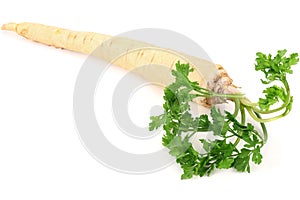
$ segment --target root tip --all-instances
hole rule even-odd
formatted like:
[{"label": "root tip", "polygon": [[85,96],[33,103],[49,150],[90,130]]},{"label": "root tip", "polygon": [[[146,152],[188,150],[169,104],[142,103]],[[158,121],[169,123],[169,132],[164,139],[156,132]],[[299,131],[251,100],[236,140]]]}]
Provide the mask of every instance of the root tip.
[{"label": "root tip", "polygon": [[3,24],[1,28],[1,30],[16,31],[17,24],[13,23],[6,23],[8,24]]}]

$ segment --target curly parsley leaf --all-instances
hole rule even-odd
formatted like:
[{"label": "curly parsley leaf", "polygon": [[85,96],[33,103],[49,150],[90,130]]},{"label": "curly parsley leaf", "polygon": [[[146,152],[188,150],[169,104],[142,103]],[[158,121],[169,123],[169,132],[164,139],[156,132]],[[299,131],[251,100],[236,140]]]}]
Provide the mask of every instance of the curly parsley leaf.
[{"label": "curly parsley leaf", "polygon": [[292,66],[297,64],[299,62],[298,53],[294,53],[287,57],[286,54],[287,50],[278,50],[276,57],[275,55],[273,58],[271,54],[267,55],[260,52],[257,53],[255,68],[256,71],[261,71],[265,74],[265,79],[261,79],[263,84],[269,84],[275,81],[280,83],[285,87],[281,87],[277,85],[274,85],[265,89],[263,92],[266,96],[263,98],[259,98],[258,105],[261,110],[267,114],[270,109],[270,107],[280,101],[283,103],[280,109],[287,107],[288,104],[291,104],[292,98],[290,95],[290,89],[287,82],[286,77],[287,74],[293,74]]},{"label": "curly parsley leaf", "polygon": [[250,158],[251,150],[244,148],[242,149],[241,150],[241,151],[235,159],[233,164],[234,168],[238,171],[243,172],[247,171],[249,174],[250,170],[250,162],[249,164]]},{"label": "curly parsley leaf", "polygon": [[221,169],[227,169],[231,167],[234,161],[234,158],[226,158],[222,160],[218,163],[218,168]]},{"label": "curly parsley leaf", "polygon": [[262,161],[262,157],[263,157],[261,153],[260,152],[260,147],[256,147],[253,151],[252,160],[255,164],[260,164]]},{"label": "curly parsley leaf", "polygon": [[287,73],[291,75],[293,71],[292,71],[291,67],[299,62],[298,53],[294,53],[287,57],[285,55],[287,51],[286,49],[282,50],[279,50],[277,55],[273,57],[272,57],[271,53],[267,55],[260,52],[256,53],[257,58],[256,59],[255,70],[257,71],[261,71],[263,72],[265,76],[265,80],[262,80],[262,83],[267,84],[276,80],[281,81],[285,78]]},{"label": "curly parsley leaf", "polygon": [[259,106],[262,110],[267,111],[269,110],[272,105],[280,101],[285,102],[287,101],[287,95],[285,89],[276,85],[269,87],[262,92],[265,94],[265,98],[259,98]]},{"label": "curly parsley leaf", "polygon": [[179,157],[189,148],[191,144],[188,139],[190,138],[186,137],[183,140],[180,135],[176,135],[178,136],[174,136],[173,138],[166,146],[170,151],[169,150],[170,155],[177,157]]},{"label": "curly parsley leaf", "polygon": [[222,115],[220,110],[218,110],[214,107],[212,107],[211,111],[211,115],[213,122],[212,126],[211,127],[212,132],[213,130],[214,135],[225,135],[229,128],[228,123],[225,122],[225,119],[223,115]]},{"label": "curly parsley leaf", "polygon": [[151,116],[150,119],[151,122],[149,124],[149,130],[152,131],[159,128],[159,126],[160,128],[163,123],[164,125],[165,120],[165,116],[163,113],[162,115],[156,116]]}]

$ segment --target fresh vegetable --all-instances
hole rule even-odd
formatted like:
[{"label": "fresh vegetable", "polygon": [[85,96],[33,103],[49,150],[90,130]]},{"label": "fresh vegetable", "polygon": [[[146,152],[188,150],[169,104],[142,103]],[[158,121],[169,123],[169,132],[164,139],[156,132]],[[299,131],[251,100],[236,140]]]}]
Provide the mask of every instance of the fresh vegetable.
[{"label": "fresh vegetable", "polygon": [[[161,78],[160,82],[167,86],[164,91],[164,114],[151,117],[150,131],[162,126],[166,133],[163,137],[163,145],[167,147],[183,169],[183,179],[197,175],[201,176],[208,175],[216,168],[221,169],[234,168],[240,171],[250,171],[250,161],[256,164],[260,164],[262,160],[261,149],[266,142],[268,136],[265,123],[284,117],[291,111],[293,99],[287,80],[287,75],[292,73],[291,67],[299,62],[298,54],[295,53],[286,58],[286,50],[279,51],[275,57],[261,53],[257,53],[255,70],[263,72],[265,77],[261,83],[268,86],[263,92],[264,96],[254,103],[239,91],[223,67],[205,60],[167,49],[163,49],[143,42],[120,37],[113,37],[97,33],[72,31],[61,28],[32,23],[9,23],[2,26],[2,30],[13,31],[30,40],[59,48],[66,49],[87,54],[91,54],[125,69],[131,70],[143,65],[156,64],[168,67],[175,78],[175,82],[171,83],[166,77]],[[200,132],[212,132],[215,137],[215,140],[200,139],[204,152],[200,153],[194,149],[189,139]],[[194,118],[190,112],[190,101],[194,101],[202,105],[211,107],[210,116],[203,114]],[[228,100],[234,101],[235,107],[234,112],[222,111],[215,106]],[[261,131],[257,130],[257,126],[247,122],[246,113],[261,125]],[[146,79],[154,75],[142,76]],[[172,70],[176,62],[176,70]]]},{"label": "fresh vegetable", "polygon": [[[290,89],[287,79],[287,75],[293,72],[291,67],[299,62],[298,53],[291,54],[288,58],[285,55],[287,50],[282,50],[274,57],[259,52],[256,59],[255,70],[263,72],[265,77],[261,82],[266,85],[273,85],[263,90],[264,97],[260,98],[257,103],[253,103],[243,95],[239,94],[231,94],[215,93],[205,88],[200,87],[197,82],[189,80],[188,76],[193,70],[189,64],[176,63],[176,70],[171,71],[176,81],[166,87],[164,91],[164,113],[158,116],[151,116],[151,121],[148,129],[153,130],[163,126],[165,133],[162,139],[163,145],[169,149],[169,153],[176,158],[176,162],[180,165],[183,170],[182,179],[187,179],[196,176],[210,175],[216,169],[223,169],[234,168],[238,171],[245,172],[250,172],[250,163],[260,164],[263,157],[261,153],[261,149],[267,141],[268,136],[265,122],[273,121],[287,115],[290,111],[292,107],[293,98],[290,93]],[[235,104],[234,112],[222,111],[215,106],[210,109],[210,116],[205,114],[195,117],[191,114],[190,102],[199,96],[209,98],[220,98],[232,100]],[[191,137],[202,132],[212,132],[215,139],[205,139],[205,137],[199,140],[202,145],[204,152],[199,152],[194,149],[193,145],[190,141]],[[256,129],[257,125],[247,122],[246,113],[249,113],[250,117],[261,124],[261,132]],[[272,113],[272,117],[266,118],[264,117]]]},{"label": "fresh vegetable", "polygon": [[[166,86],[172,82],[171,75],[171,71],[177,61],[184,63],[189,62],[191,67],[195,68],[194,72],[189,73],[189,78],[192,80],[197,81],[202,88],[206,88],[212,91],[220,93],[239,93],[237,87],[232,84],[232,80],[228,75],[223,67],[203,59],[187,55],[168,49],[163,49],[143,42],[121,37],[113,37],[106,35],[97,33],[73,31],[56,27],[33,23],[22,23],[18,24],[14,23],[10,23],[2,25],[2,30],[13,31],[27,39],[58,48],[70,50],[87,54],[92,54],[106,61],[111,62],[116,65],[128,70],[131,70],[141,66],[157,64],[155,65],[165,66],[170,69],[170,73],[159,72],[160,68],[157,68],[156,74],[166,74],[159,81],[161,84]],[[198,98],[193,100],[204,106],[209,106],[212,104],[211,99],[202,98]],[[141,75],[147,80],[152,79],[155,74],[141,73]],[[215,98],[215,103],[221,103]]]}]

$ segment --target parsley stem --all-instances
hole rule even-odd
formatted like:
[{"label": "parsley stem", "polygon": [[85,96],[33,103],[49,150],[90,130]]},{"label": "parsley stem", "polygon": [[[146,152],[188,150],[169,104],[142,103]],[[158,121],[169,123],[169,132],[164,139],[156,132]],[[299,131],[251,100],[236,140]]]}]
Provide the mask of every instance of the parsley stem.
[{"label": "parsley stem", "polygon": [[241,102],[243,105],[253,107],[258,106],[258,103],[254,103],[252,102],[247,98],[243,98],[242,97]]},{"label": "parsley stem", "polygon": [[[263,123],[273,121],[283,117],[287,115],[290,111],[290,109],[287,109],[287,107],[290,103],[292,100],[292,98],[290,94],[290,90],[289,85],[285,77],[283,77],[282,80],[282,82],[284,86],[287,93],[287,101],[286,101],[278,108],[267,111],[264,111],[256,107],[258,106],[252,103],[247,99],[246,98],[242,99],[241,100],[242,104],[246,105],[246,108],[251,117],[258,122]],[[277,112],[283,109],[285,108],[285,111],[280,115],[274,117],[268,118],[264,118],[264,119],[258,114],[269,114]]]},{"label": "parsley stem", "polygon": [[244,94],[228,94],[216,93],[209,90],[205,88],[201,88],[201,87],[199,88],[193,88],[194,90],[195,91],[199,93],[198,95],[203,95],[208,98],[216,97],[231,98],[235,98],[233,99],[240,98],[244,97]]},{"label": "parsley stem", "polygon": [[231,134],[233,135],[226,136],[223,138],[230,138],[236,136],[235,134]]},{"label": "parsley stem", "polygon": [[235,105],[235,111],[234,109],[233,117],[236,118],[239,112],[240,108],[240,99],[234,99]]},{"label": "parsley stem", "polygon": [[242,98],[245,96],[242,94],[226,94],[216,93],[212,92],[210,97],[217,97],[230,98],[234,98],[234,99],[238,98]]},{"label": "parsley stem", "polygon": [[287,109],[280,115],[274,117],[268,118],[258,118],[255,114],[251,107],[246,107],[247,110],[250,115],[254,120],[258,122],[263,123],[274,121],[283,117],[287,115],[290,111],[291,110]]},{"label": "parsley stem", "polygon": [[257,108],[258,107],[253,107],[253,110],[258,113],[263,114],[269,114],[277,112],[283,109],[289,104],[290,100],[289,98],[288,101],[284,102],[284,104],[283,104],[279,107],[278,108],[267,111],[263,111]]},{"label": "parsley stem", "polygon": [[241,118],[241,124],[244,125],[245,125],[246,119],[245,111],[245,107],[244,106],[240,106]]},{"label": "parsley stem", "polygon": [[287,101],[286,101],[279,107],[278,108],[266,111],[263,111],[259,109],[258,108],[253,106],[253,110],[258,113],[263,114],[269,114],[277,112],[285,108],[289,104],[291,99],[290,90],[288,82],[287,82],[285,77],[284,77],[282,82],[284,86],[287,93]]},{"label": "parsley stem", "polygon": [[[263,133],[263,139],[262,137],[263,145],[267,142],[268,136],[267,129],[265,123],[260,123]],[[261,117],[259,113],[254,112],[257,117],[261,119]]]},{"label": "parsley stem", "polygon": [[237,137],[237,138],[234,143],[233,145],[236,146],[237,146],[237,145],[240,141],[240,137]]},{"label": "parsley stem", "polygon": [[[240,105],[241,120],[241,124],[244,125],[245,125],[246,117],[245,113],[245,109],[243,105]],[[239,137],[238,136],[235,142],[234,141],[234,146],[235,146],[239,143],[241,138]]]}]

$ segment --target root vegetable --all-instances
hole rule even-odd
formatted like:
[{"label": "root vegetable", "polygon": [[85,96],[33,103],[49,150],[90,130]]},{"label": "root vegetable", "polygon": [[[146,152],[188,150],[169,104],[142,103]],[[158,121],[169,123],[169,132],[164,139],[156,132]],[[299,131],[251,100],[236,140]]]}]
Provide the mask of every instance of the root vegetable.
[{"label": "root vegetable", "polygon": [[[167,49],[163,49],[143,42],[121,37],[110,37],[112,36],[97,33],[73,31],[61,28],[39,24],[26,22],[21,24],[11,23],[5,24],[2,26],[2,30],[13,31],[22,36],[30,40],[58,48],[65,49],[86,54],[92,54],[97,48],[96,56],[106,61],[110,62],[125,69],[130,70],[140,66],[151,65],[162,65],[168,67],[170,70],[174,68],[176,62],[189,63],[196,70],[188,76],[194,81],[197,81],[201,87],[206,88],[214,92],[226,94],[231,94],[240,93],[232,83],[232,79],[228,75],[224,68],[220,65],[216,65],[212,62]],[[196,101],[205,106],[212,104],[212,99],[204,98]],[[171,72],[168,77],[162,78],[158,81],[165,85],[170,84],[170,78]],[[224,99],[219,98],[215,98],[214,103],[224,102]],[[151,79],[150,75],[144,74],[141,75],[146,79]],[[120,57],[121,52],[129,52],[124,55]],[[159,70],[156,74],[160,74]]]},{"label": "root vegetable", "polygon": [[[234,168],[239,171],[245,171],[250,172],[250,160],[256,164],[260,164],[262,160],[261,149],[267,141],[268,135],[265,123],[276,120],[285,116],[291,111],[293,101],[286,75],[293,73],[291,67],[299,62],[298,54],[295,53],[286,58],[286,50],[279,50],[275,57],[258,52],[256,60],[255,70],[263,72],[266,78],[261,82],[266,85],[275,83],[263,91],[264,97],[260,98],[258,102],[253,103],[239,92],[222,66],[214,64],[208,61],[168,49],[163,49],[143,42],[120,37],[113,37],[97,33],[72,31],[65,29],[33,23],[24,23],[18,24],[10,23],[2,26],[2,30],[13,31],[26,38],[50,46],[93,55],[128,70],[132,70],[144,65],[162,65],[168,68],[169,75],[175,76],[173,84],[165,75],[158,81],[167,86],[164,91],[164,113],[158,116],[152,116],[148,129],[153,130],[162,126],[165,131],[163,138],[163,145],[170,150],[170,154],[176,157],[176,162],[180,164],[183,170],[182,179],[198,176],[210,175],[215,168],[222,169]],[[199,139],[206,153],[201,154],[195,150],[189,140],[193,135],[201,132],[213,132],[216,140]],[[190,112],[189,102],[193,100],[203,105],[212,105],[210,116],[203,114],[195,118]],[[227,98],[235,102],[235,108],[233,112],[224,111],[225,115],[212,104],[224,102]],[[251,123],[247,123],[246,113],[261,125],[261,134]],[[155,74],[141,73],[147,80],[161,72],[156,70]],[[281,105],[274,108],[272,107],[281,103]],[[265,119],[266,115],[271,117]]]}]

